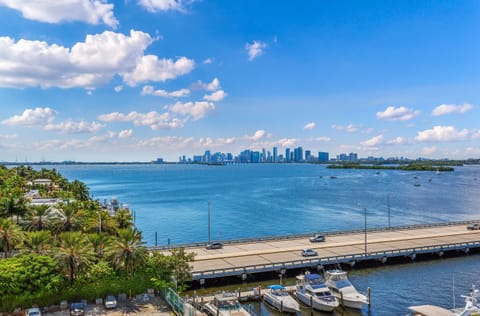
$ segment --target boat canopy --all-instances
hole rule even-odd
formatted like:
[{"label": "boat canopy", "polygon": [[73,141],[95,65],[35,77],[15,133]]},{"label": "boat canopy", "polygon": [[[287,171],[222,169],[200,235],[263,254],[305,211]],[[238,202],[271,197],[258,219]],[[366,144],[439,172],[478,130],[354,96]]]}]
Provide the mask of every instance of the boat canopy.
[{"label": "boat canopy", "polygon": [[446,309],[437,306],[429,305],[421,305],[419,306],[412,306],[408,308],[415,313],[417,313],[413,315],[434,316],[454,316],[456,315],[452,312]]},{"label": "boat canopy", "polygon": [[322,277],[318,274],[308,274],[307,276],[306,274],[306,279],[310,281],[312,280],[321,279]]},{"label": "boat canopy", "polygon": [[281,290],[285,288],[281,285],[271,285],[268,287],[272,290]]}]

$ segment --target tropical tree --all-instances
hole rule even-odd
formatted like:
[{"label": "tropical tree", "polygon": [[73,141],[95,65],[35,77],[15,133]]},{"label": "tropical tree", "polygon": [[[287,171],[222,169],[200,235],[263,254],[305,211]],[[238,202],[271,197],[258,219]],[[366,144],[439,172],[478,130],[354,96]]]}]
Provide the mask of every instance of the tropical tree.
[{"label": "tropical tree", "polygon": [[77,276],[81,273],[83,269],[87,268],[92,262],[94,255],[89,246],[87,239],[83,237],[80,232],[67,232],[59,235],[59,245],[56,251],[55,257],[65,274],[72,284]]},{"label": "tropical tree", "polygon": [[29,212],[26,217],[27,223],[28,221],[27,228],[30,230],[36,230],[34,231],[42,230],[48,228],[49,224],[48,216],[49,210],[49,206],[47,205],[39,205],[37,206],[33,206],[30,208],[30,212]]},{"label": "tropical tree", "polygon": [[89,242],[92,247],[93,251],[98,259],[100,259],[104,258],[106,252],[107,253],[111,249],[112,245],[112,241],[111,237],[103,233],[99,234],[93,233],[95,234],[89,234],[87,238]]},{"label": "tropical tree", "polygon": [[0,219],[0,248],[3,252],[5,258],[9,257],[10,252],[23,240],[24,234],[20,226],[19,226],[9,219]]},{"label": "tropical tree", "polygon": [[178,291],[182,292],[187,288],[186,283],[192,280],[192,271],[193,267],[189,264],[194,261],[195,253],[187,253],[184,247],[179,248],[171,250],[171,254],[173,270],[172,273],[175,279]]},{"label": "tropical tree", "polygon": [[78,180],[75,180],[69,184],[68,189],[72,193],[74,198],[80,201],[85,201],[90,199],[88,187],[82,182]]},{"label": "tropical tree", "polygon": [[118,229],[122,229],[131,228],[133,224],[133,218],[129,210],[125,209],[121,209],[116,212],[114,219]]},{"label": "tropical tree", "polygon": [[73,231],[79,228],[81,213],[80,211],[82,207],[81,203],[75,202],[70,203],[61,203],[59,206],[59,211],[60,209],[61,216],[53,221],[52,226],[54,226],[54,230],[58,232],[64,232]]},{"label": "tropical tree", "polygon": [[136,228],[132,229],[122,229],[118,231],[118,237],[113,241],[112,250],[110,256],[113,266],[118,270],[122,270],[126,272],[130,275],[140,266],[144,264],[147,253],[141,234]]},{"label": "tropical tree", "polygon": [[33,254],[47,255],[51,253],[52,247],[52,241],[53,243],[52,237],[49,231],[38,231],[26,233],[23,242],[22,248],[22,252],[28,254],[35,253]]}]

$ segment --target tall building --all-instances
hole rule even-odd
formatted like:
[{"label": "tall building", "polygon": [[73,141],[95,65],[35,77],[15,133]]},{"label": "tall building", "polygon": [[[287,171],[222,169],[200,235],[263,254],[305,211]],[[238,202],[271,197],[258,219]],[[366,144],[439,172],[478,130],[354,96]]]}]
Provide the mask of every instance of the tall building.
[{"label": "tall building", "polygon": [[294,149],[294,156],[293,161],[298,162],[302,162],[303,160],[303,149],[302,147],[298,147]]},{"label": "tall building", "polygon": [[285,158],[286,162],[289,162],[290,160],[290,156],[291,158],[290,153],[290,148],[286,148],[285,154]]},{"label": "tall building", "polygon": [[206,150],[204,154],[204,162],[208,163],[209,162],[211,161],[211,154],[210,150]]},{"label": "tall building", "polygon": [[277,158],[279,157],[277,157],[278,153],[278,149],[277,147],[273,147],[273,162],[278,162]]},{"label": "tall building", "polygon": [[329,153],[327,152],[319,152],[318,155],[318,161],[321,162],[328,162],[329,160]]},{"label": "tall building", "polygon": [[358,159],[358,154],[356,153],[349,153],[349,160],[352,161],[357,161]]},{"label": "tall building", "polygon": [[311,152],[310,150],[306,150],[305,153],[305,161],[311,161],[313,157],[311,156]]}]

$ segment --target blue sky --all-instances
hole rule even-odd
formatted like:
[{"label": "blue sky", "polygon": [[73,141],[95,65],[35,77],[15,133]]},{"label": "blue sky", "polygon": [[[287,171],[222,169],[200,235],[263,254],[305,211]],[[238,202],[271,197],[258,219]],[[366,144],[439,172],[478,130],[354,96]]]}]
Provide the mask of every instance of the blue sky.
[{"label": "blue sky", "polygon": [[160,157],[175,161],[182,154],[189,156],[208,150],[238,153],[245,148],[256,149],[278,147],[281,153],[287,147],[301,146],[314,152],[327,151],[333,154],[356,152],[361,156],[455,158],[478,158],[480,154],[480,57],[480,3],[476,1],[292,1],[98,0],[45,1],[27,0],[0,0],[0,161],[74,160],[79,161],[148,161]]}]

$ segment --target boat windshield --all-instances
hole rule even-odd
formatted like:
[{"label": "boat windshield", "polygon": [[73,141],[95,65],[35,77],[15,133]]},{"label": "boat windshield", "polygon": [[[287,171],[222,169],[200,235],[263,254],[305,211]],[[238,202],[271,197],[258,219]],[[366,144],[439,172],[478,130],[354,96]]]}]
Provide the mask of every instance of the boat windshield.
[{"label": "boat windshield", "polygon": [[351,282],[350,284],[349,280],[340,280],[335,282],[336,286],[336,287],[340,289],[341,288],[349,287],[351,286]]},{"label": "boat windshield", "polygon": [[282,290],[278,290],[272,291],[273,294],[277,296],[287,296],[289,295],[283,288]]},{"label": "boat windshield", "polygon": [[217,301],[217,307],[222,310],[237,310],[241,308],[241,306],[239,302],[235,300],[220,300],[222,301]]},{"label": "boat windshield", "polygon": [[315,292],[315,296],[321,298],[323,298],[327,296],[331,296],[331,293],[329,291],[325,291],[323,292]]}]

